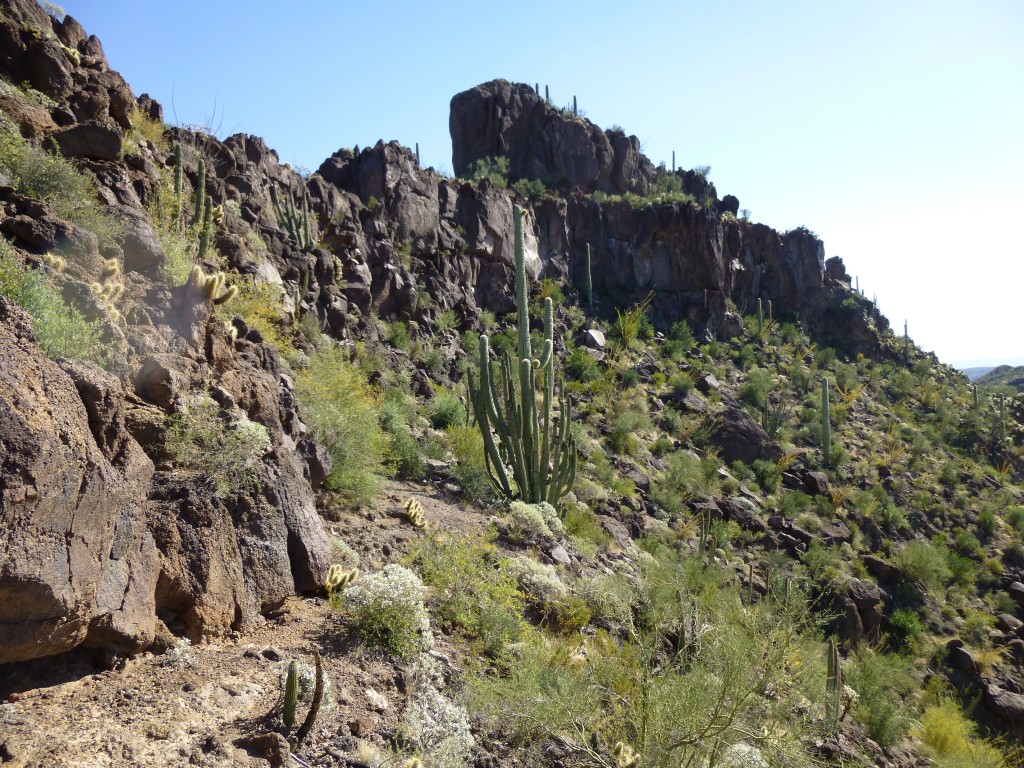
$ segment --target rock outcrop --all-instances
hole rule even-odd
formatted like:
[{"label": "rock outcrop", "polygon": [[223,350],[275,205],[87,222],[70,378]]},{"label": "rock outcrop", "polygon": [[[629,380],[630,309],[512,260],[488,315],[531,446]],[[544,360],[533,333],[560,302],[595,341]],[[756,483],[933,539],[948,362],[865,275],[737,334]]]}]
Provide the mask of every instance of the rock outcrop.
[{"label": "rock outcrop", "polygon": [[631,192],[642,195],[651,188],[655,168],[641,152],[639,140],[618,130],[603,130],[590,121],[550,105],[531,86],[494,80],[458,94],[452,99],[449,125],[453,143],[453,164],[456,175],[464,176],[470,165],[479,160],[502,156],[508,158],[510,180],[539,179],[564,191],[579,187],[587,192],[600,191],[616,194]]}]

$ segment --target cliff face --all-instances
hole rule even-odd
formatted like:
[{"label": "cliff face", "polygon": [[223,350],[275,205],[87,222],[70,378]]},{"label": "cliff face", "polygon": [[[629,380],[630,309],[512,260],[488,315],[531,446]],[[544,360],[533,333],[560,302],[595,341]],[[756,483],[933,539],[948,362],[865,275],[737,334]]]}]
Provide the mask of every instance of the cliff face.
[{"label": "cliff face", "polygon": [[[106,242],[11,186],[0,186],[0,233],[11,240],[20,263],[42,270],[46,253],[64,253],[67,267],[49,276],[66,297],[100,322],[112,352],[106,371],[87,363],[50,360],[35,343],[29,319],[11,303],[0,304],[0,434],[3,543],[0,547],[0,663],[59,653],[83,644],[127,653],[145,648],[168,629],[196,638],[237,629],[278,605],[288,594],[322,585],[330,550],[313,499],[327,460],[301,419],[290,374],[260,333],[238,318],[226,325],[194,283],[172,287],[160,271],[168,259],[150,217],[174,160],[170,152],[131,137],[133,113],[162,119],[162,107],[147,96],[137,97],[104,58],[102,46],[71,17],[56,22],[30,0],[1,0],[0,73],[11,83],[28,82],[48,99],[44,105],[0,94],[0,109],[23,136],[58,148],[94,180],[105,210],[118,216],[127,232],[121,244]],[[867,303],[852,297],[840,262],[824,263],[822,243],[805,230],[784,233],[736,219],[736,198],[718,199],[714,187],[698,174],[680,174],[682,188],[702,201],[649,203],[587,196],[587,192],[646,194],[658,175],[634,139],[553,110],[528,87],[495,81],[454,97],[451,120],[456,171],[483,157],[508,156],[511,179],[546,178],[563,191],[527,206],[527,244],[530,275],[581,284],[585,246],[591,244],[593,284],[602,313],[653,294],[652,317],[659,324],[686,317],[702,334],[730,334],[759,298],[772,301],[777,314],[799,314],[826,342],[869,353],[877,347]],[[202,269],[280,285],[290,312],[314,314],[324,330],[338,339],[375,337],[374,315],[413,321],[425,332],[439,312],[453,307],[465,327],[477,322],[478,310],[512,311],[512,209],[521,196],[489,184],[450,180],[418,167],[412,154],[395,143],[334,153],[309,180],[298,176],[259,138],[239,134],[224,140],[176,129],[171,135],[187,148],[183,172],[193,187],[201,181],[224,215],[214,238],[223,263],[207,260]],[[272,447],[259,458],[253,481],[225,494],[211,494],[196,474],[182,471],[166,448],[172,423],[207,397],[233,418],[248,419],[266,429]],[[303,251],[278,220],[269,193],[273,188],[308,191],[320,243]],[[124,273],[124,293],[115,317],[90,290],[112,258]]]}]

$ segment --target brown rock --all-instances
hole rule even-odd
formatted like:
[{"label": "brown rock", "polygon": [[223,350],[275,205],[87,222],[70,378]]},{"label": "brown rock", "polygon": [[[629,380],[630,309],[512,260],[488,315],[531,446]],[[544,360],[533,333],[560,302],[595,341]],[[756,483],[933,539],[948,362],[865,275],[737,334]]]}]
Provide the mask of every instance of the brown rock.
[{"label": "brown rock", "polygon": [[287,741],[283,735],[275,732],[269,732],[248,736],[240,737],[233,742],[234,745],[244,750],[253,757],[265,759],[271,766],[276,768],[285,764],[290,756],[290,749]]}]

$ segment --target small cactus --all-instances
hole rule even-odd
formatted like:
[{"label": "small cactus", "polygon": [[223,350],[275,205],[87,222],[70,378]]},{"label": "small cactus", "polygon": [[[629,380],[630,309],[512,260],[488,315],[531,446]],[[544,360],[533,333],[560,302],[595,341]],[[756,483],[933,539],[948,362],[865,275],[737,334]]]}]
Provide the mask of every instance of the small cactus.
[{"label": "small cactus", "polygon": [[234,323],[228,321],[224,321],[225,331],[227,335],[231,341],[236,341],[238,337],[238,330]]},{"label": "small cactus", "polygon": [[42,257],[42,261],[55,272],[62,272],[66,265],[65,260],[61,257],[49,252]]},{"label": "small cactus", "polygon": [[613,749],[613,755],[616,760],[616,764],[617,768],[634,768],[640,764],[641,754],[635,753],[631,746],[619,740]]},{"label": "small cactus", "polygon": [[424,764],[422,760],[418,757],[412,757],[405,760],[402,764],[402,768],[424,768]]},{"label": "small cactus", "polygon": [[329,595],[341,591],[358,577],[359,571],[355,567],[347,571],[342,569],[341,565],[335,564],[330,567],[325,583],[325,588]]},{"label": "small cactus", "polygon": [[290,732],[293,727],[295,722],[296,708],[298,689],[298,660],[292,660],[289,665],[286,679],[282,719],[286,732]]},{"label": "small cactus", "polygon": [[427,521],[423,511],[422,506],[418,500],[414,499],[410,499],[404,506],[403,518],[414,527],[421,529],[427,527]]},{"label": "small cactus", "polygon": [[120,267],[115,257],[105,260],[105,265],[100,275],[100,280],[102,283],[106,283],[113,277],[114,277],[120,273]]},{"label": "small cactus", "polygon": [[195,287],[204,298],[211,301],[217,306],[228,301],[239,293],[237,286],[230,286],[221,293],[225,286],[226,278],[222,271],[209,276],[198,266],[194,266],[189,279],[189,284]]}]

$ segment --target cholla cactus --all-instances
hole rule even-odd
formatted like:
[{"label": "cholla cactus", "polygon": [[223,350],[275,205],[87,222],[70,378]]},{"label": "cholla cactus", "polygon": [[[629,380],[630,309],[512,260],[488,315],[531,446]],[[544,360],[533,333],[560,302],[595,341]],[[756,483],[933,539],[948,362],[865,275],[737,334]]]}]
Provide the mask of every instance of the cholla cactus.
[{"label": "cholla cactus", "polygon": [[403,518],[416,528],[423,529],[427,527],[428,522],[425,516],[421,505],[419,501],[415,499],[409,499],[404,506]]},{"label": "cholla cactus", "polygon": [[357,568],[353,568],[349,570],[344,570],[339,564],[335,564],[330,567],[325,583],[325,588],[329,595],[341,591],[358,577],[359,572]]},{"label": "cholla cactus", "polygon": [[221,290],[225,287],[226,278],[223,272],[219,272],[213,275],[207,275],[199,266],[195,266],[190,274],[189,283],[196,288],[207,300],[211,300],[216,306],[228,301],[236,295],[238,291],[237,286],[230,286],[221,294]]},{"label": "cholla cactus", "polygon": [[65,260],[59,256],[49,252],[42,256],[42,261],[55,272],[62,272],[66,265]]},{"label": "cholla cactus", "polygon": [[631,746],[619,740],[613,749],[613,755],[616,759],[616,764],[617,768],[634,768],[640,764],[641,754],[635,753]]}]

